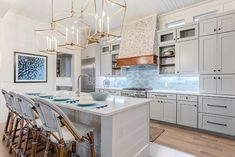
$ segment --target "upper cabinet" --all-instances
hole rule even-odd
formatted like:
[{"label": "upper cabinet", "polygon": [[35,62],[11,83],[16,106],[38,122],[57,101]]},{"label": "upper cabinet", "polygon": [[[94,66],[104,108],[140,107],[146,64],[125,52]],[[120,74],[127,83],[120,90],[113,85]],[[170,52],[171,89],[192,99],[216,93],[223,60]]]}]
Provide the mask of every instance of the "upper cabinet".
[{"label": "upper cabinet", "polygon": [[161,45],[174,44],[176,41],[176,30],[174,29],[172,30],[162,31],[158,31],[158,44]]},{"label": "upper cabinet", "polygon": [[199,27],[200,33],[199,32],[200,36],[211,35],[217,33],[217,18],[211,18],[213,19],[208,19],[200,21]]},{"label": "upper cabinet", "polygon": [[119,56],[120,44],[118,41],[117,43],[113,43],[105,45],[104,44],[101,48],[101,75],[103,76],[120,75],[121,73],[121,68],[117,66],[117,60]]},{"label": "upper cabinet", "polygon": [[175,29],[171,29],[163,30],[158,31],[158,35],[159,57],[159,74],[197,74],[198,72],[198,55],[198,23],[193,23],[195,24],[190,24],[179,27]]},{"label": "upper cabinet", "polygon": [[235,14],[229,14],[231,15],[227,15],[219,17],[218,18],[218,26],[217,30],[218,28],[218,33],[222,33],[226,32],[233,31],[235,30]]},{"label": "upper cabinet", "polygon": [[235,13],[233,13],[231,14],[218,16],[216,17],[203,19],[200,21],[199,28],[200,32],[200,36],[210,35],[218,33],[221,33],[233,31],[235,30]]},{"label": "upper cabinet", "polygon": [[191,40],[187,41],[181,42],[176,43],[175,49],[176,57],[176,73],[179,74],[197,74],[198,72],[198,40]]},{"label": "upper cabinet", "polygon": [[198,24],[194,24],[194,25],[187,26],[180,28],[177,29],[177,42],[189,40],[198,39]]},{"label": "upper cabinet", "polygon": [[208,36],[200,37],[200,74],[228,74],[235,73],[235,43],[234,45],[235,37],[235,32],[227,32],[229,33],[224,33],[216,35],[212,35]]},{"label": "upper cabinet", "polygon": [[82,50],[81,58],[84,59],[95,58],[96,56],[97,51],[101,51],[98,49],[97,48],[96,44],[91,44],[93,45],[88,45],[88,47],[87,48]]},{"label": "upper cabinet", "polygon": [[199,70],[200,74],[200,89],[201,93],[220,94],[235,95],[235,76],[234,78],[235,70],[235,43],[234,45],[235,37],[235,12],[230,12],[226,13],[223,13],[210,18],[202,19],[199,24],[200,26],[200,50],[199,54],[200,58],[199,62],[200,66]]}]

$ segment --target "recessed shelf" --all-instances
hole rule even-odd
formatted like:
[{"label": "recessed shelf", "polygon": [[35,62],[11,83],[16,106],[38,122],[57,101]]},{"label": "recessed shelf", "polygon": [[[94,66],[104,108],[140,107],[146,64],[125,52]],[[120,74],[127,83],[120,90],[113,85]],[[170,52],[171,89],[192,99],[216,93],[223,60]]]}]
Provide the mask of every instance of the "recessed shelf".
[{"label": "recessed shelf", "polygon": [[160,56],[160,58],[168,58],[175,57],[175,55],[168,55],[164,56]]},{"label": "recessed shelf", "polygon": [[159,66],[175,66],[175,64],[171,63],[173,64],[162,64]]}]

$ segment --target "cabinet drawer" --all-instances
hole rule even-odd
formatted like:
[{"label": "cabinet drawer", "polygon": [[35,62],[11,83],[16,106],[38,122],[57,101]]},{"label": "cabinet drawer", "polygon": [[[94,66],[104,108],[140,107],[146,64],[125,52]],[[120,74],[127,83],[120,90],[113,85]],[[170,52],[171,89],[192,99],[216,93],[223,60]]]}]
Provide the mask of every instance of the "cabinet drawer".
[{"label": "cabinet drawer", "polygon": [[226,134],[235,136],[235,118],[228,117],[222,116],[212,115],[203,113],[199,113],[199,123],[198,125],[200,129],[208,130],[211,131]]},{"label": "cabinet drawer", "polygon": [[209,113],[222,115],[229,116],[234,116],[235,118],[235,99],[224,98],[206,97],[200,97],[199,100],[199,112]]},{"label": "cabinet drawer", "polygon": [[197,96],[191,95],[177,95],[177,100],[180,101],[188,101],[197,102]]},{"label": "cabinet drawer", "polygon": [[170,94],[156,93],[149,93],[147,94],[148,98],[161,99],[170,99],[175,100],[176,98],[176,94]]}]

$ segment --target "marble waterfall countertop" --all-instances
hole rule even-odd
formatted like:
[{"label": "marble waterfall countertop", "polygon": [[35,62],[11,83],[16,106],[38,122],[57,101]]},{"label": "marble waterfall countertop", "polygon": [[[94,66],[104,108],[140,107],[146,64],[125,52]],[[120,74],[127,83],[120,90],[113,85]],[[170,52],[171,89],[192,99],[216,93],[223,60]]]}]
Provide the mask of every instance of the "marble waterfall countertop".
[{"label": "marble waterfall countertop", "polygon": [[[107,99],[106,101],[95,101],[96,105],[92,106],[79,106],[79,103],[71,103],[64,101],[55,101],[52,99],[46,99],[49,101],[61,107],[77,111],[80,111],[90,113],[95,115],[104,116],[108,116],[131,109],[150,102],[150,99],[133,98],[120,96],[112,96],[110,95]],[[65,94],[61,93],[60,94],[51,92],[45,93],[47,94],[56,97],[61,97],[68,98],[71,100],[83,100],[94,101],[89,93],[83,93],[79,96],[81,97],[76,97],[72,92],[70,93],[66,92]],[[107,105],[107,107],[100,108],[96,108],[100,106],[105,106],[103,105]],[[33,97],[38,97],[36,96],[30,96]]]}]

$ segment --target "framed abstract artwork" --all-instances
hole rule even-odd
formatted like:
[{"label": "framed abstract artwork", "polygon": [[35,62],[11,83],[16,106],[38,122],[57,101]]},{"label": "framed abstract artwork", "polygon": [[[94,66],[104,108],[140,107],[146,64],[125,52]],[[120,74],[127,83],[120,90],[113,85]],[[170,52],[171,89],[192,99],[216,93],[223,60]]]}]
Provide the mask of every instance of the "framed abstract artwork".
[{"label": "framed abstract artwork", "polygon": [[14,52],[14,82],[17,83],[43,83],[47,82],[47,56],[31,54],[19,52]]}]

